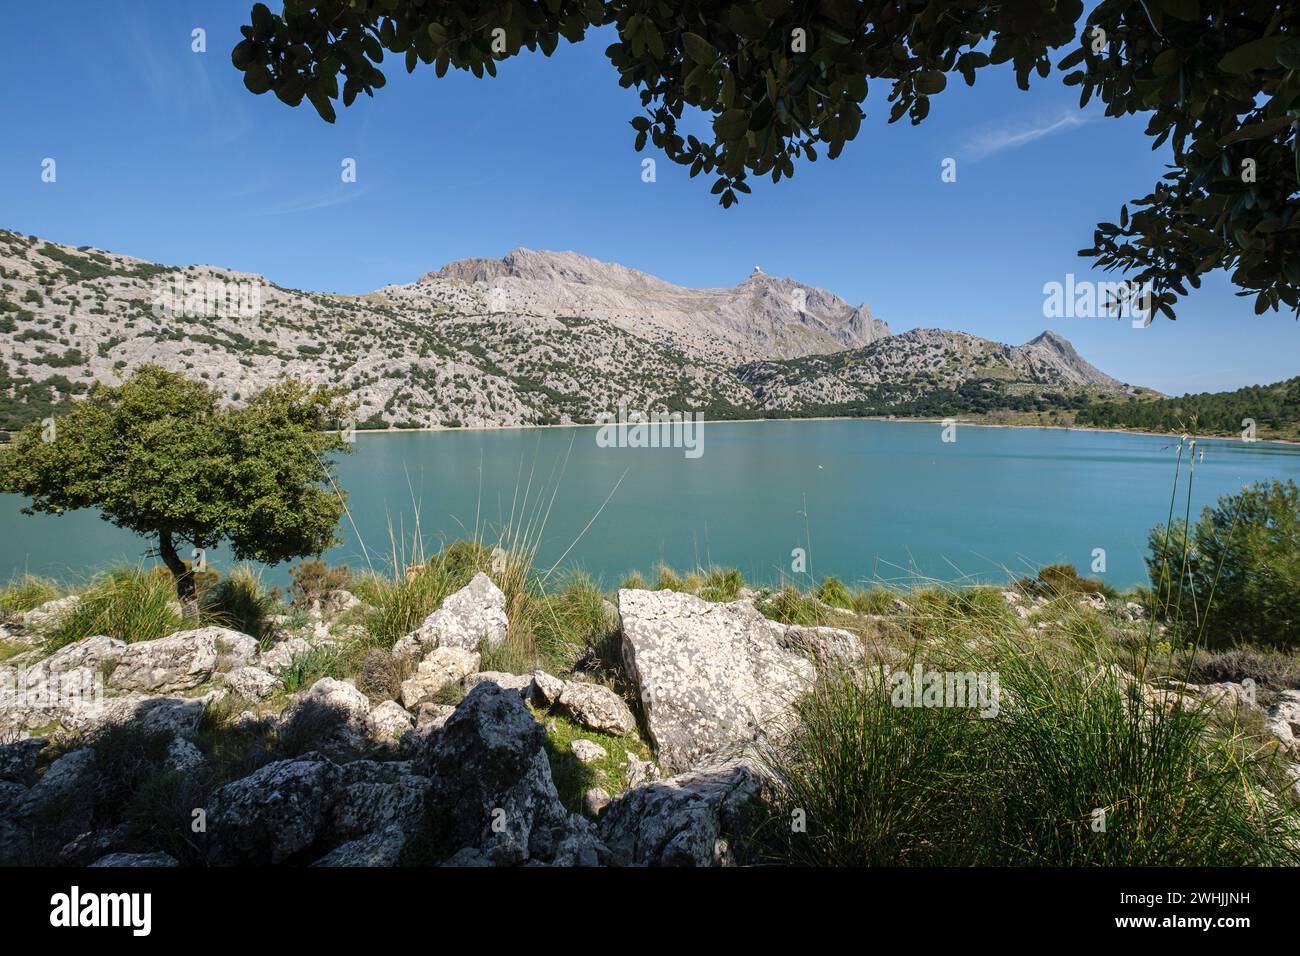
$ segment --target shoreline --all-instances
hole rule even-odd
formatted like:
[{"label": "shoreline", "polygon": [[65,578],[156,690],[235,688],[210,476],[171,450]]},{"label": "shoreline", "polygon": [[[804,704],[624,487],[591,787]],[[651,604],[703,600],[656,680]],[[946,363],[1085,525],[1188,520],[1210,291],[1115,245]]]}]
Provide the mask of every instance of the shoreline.
[{"label": "shoreline", "polygon": [[[956,423],[965,427],[1050,430],[1104,434],[1119,434],[1178,439],[1186,437],[1196,441],[1237,442],[1241,439],[1221,435],[1163,432],[1124,428],[1106,428],[1090,426],[984,422],[954,417]],[[593,428],[615,423],[586,423],[538,424],[523,423],[465,426],[423,426],[411,428],[388,427],[384,428],[355,429],[354,435],[372,435],[451,432],[489,432],[515,430],[582,428]],[[804,421],[841,422],[867,421],[900,424],[942,424],[947,418],[904,418],[884,416],[815,416],[799,417],[792,416],[776,418],[704,419],[704,424],[737,424]],[[1300,448],[1300,440],[1276,438],[1259,438],[1247,444],[1265,444]],[[19,430],[10,430],[10,441],[0,442],[0,449],[15,445],[12,437]]]},{"label": "shoreline", "polygon": [[[955,417],[956,424],[968,427],[1051,430],[1105,434],[1121,434],[1179,439],[1186,437],[1196,441],[1211,441],[1234,442],[1241,439],[1221,435],[1163,432],[1124,428],[1107,428],[1088,426],[983,422]],[[465,426],[424,426],[413,428],[392,427],[368,429],[356,429],[355,435],[454,432],[490,432],[512,430],[583,428],[602,427],[608,423],[593,422],[589,423],[538,424],[527,423]],[[791,417],[775,418],[705,419],[705,424],[823,421],[839,422],[870,421],[903,424],[942,424],[946,418],[904,418],[884,416],[819,416]],[[1273,438],[1259,438],[1247,444],[1271,444],[1300,448],[1300,440]]]}]

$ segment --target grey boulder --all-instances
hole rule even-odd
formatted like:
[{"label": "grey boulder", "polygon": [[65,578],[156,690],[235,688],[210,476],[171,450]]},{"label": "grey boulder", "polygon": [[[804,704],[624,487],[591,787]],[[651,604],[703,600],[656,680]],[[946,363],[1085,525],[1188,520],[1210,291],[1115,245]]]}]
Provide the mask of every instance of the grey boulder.
[{"label": "grey boulder", "polygon": [[750,602],[710,603],[687,593],[623,589],[618,595],[622,626],[622,654],[626,672],[638,691],[651,740],[662,765],[672,772],[686,770],[723,751],[737,749],[766,733],[780,733],[794,701],[813,686],[817,672],[816,662],[853,657],[857,639],[851,633],[833,628],[803,628],[787,626],[764,618]]},{"label": "grey boulder", "polygon": [[111,687],[148,693],[165,693],[194,688],[210,678],[218,662],[217,634],[227,629],[209,627],[195,630],[178,632],[163,638],[128,645],[119,658],[108,682]]},{"label": "grey boulder", "polygon": [[472,652],[485,643],[493,648],[502,643],[509,633],[504,594],[486,574],[479,571],[465,587],[446,598],[439,609],[430,614],[416,630],[398,640],[392,652],[399,657],[422,657],[434,647],[458,647]]}]

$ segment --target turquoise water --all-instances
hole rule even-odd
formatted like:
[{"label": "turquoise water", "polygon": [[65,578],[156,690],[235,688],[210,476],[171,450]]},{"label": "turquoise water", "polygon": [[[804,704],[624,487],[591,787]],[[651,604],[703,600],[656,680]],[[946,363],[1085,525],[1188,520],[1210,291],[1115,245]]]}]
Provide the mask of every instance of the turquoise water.
[{"label": "turquoise water", "polygon": [[[358,435],[353,454],[339,461],[340,484],[349,493],[352,522],[342,521],[342,542],[326,558],[356,568],[391,566],[390,526],[410,545],[416,507],[426,549],[466,536],[477,526],[489,541],[511,520],[541,523],[539,563],[545,568],[565,556],[560,568],[581,567],[612,588],[629,569],[647,572],[660,560],[680,568],[713,563],[740,568],[751,582],[773,582],[792,571],[792,549],[804,548],[812,575],[913,584],[917,578],[1001,580],[1042,564],[1066,560],[1089,574],[1095,548],[1106,549],[1105,581],[1122,588],[1146,581],[1143,560],[1147,530],[1167,517],[1177,441],[1159,437],[1076,431],[958,427],[955,442],[944,443],[939,424],[841,420],[704,424],[702,456],[689,459],[681,448],[599,448],[594,427]],[[25,571],[76,580],[99,567],[142,560],[148,544],[84,511],[59,517],[20,515],[22,499],[0,495],[0,580]],[[1210,440],[1196,469],[1193,509],[1262,479],[1300,479],[1300,448]],[[272,583],[287,582],[286,565],[267,571]],[[219,569],[229,564],[219,549],[208,558]]]}]

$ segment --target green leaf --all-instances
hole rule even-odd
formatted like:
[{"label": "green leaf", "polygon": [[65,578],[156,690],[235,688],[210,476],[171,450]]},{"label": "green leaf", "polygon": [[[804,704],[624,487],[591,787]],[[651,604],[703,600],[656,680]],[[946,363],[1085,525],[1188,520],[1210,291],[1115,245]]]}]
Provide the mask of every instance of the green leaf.
[{"label": "green leaf", "polygon": [[1261,69],[1276,68],[1278,64],[1278,54],[1285,38],[1281,36],[1273,36],[1250,41],[1237,47],[1224,56],[1219,62],[1218,67],[1221,72],[1232,74],[1241,74]]},{"label": "green leaf", "polygon": [[694,33],[684,32],[681,38],[684,51],[690,59],[696,63],[704,65],[713,63],[717,58],[717,54],[713,47],[703,38]]},{"label": "green leaf", "polygon": [[1277,54],[1278,62],[1289,69],[1300,69],[1300,39],[1294,38],[1287,38],[1280,44]]},{"label": "green leaf", "polygon": [[1200,14],[1198,0],[1162,0],[1161,5],[1164,11],[1173,17],[1186,21],[1194,21],[1200,18]]},{"label": "green leaf", "polygon": [[946,77],[941,71],[925,71],[916,76],[915,85],[917,92],[927,95],[934,95],[943,91],[946,86]]},{"label": "green leaf", "polygon": [[713,127],[716,134],[723,142],[733,142],[743,137],[749,126],[749,116],[745,110],[736,108],[725,111],[714,120]]},{"label": "green leaf", "polygon": [[1182,63],[1183,55],[1181,51],[1175,48],[1169,48],[1158,54],[1152,64],[1152,68],[1154,75],[1159,77],[1168,76],[1176,73]]},{"label": "green leaf", "polygon": [[249,91],[255,94],[263,94],[270,90],[272,83],[272,78],[266,67],[259,64],[249,69],[244,75],[244,84]]}]

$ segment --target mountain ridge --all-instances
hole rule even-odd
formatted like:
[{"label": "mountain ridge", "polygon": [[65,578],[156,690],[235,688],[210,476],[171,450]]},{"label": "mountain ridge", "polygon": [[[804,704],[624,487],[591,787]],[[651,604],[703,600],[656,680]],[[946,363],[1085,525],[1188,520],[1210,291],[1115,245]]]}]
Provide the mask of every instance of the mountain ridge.
[{"label": "mountain ridge", "polygon": [[[1018,347],[936,328],[893,335],[865,303],[855,307],[828,291],[756,270],[727,289],[688,289],[624,266],[569,254],[515,249],[501,259],[459,259],[410,283],[389,285],[360,296],[287,289],[256,275],[208,265],[173,266],[0,230],[0,430],[40,419],[97,382],[113,383],[148,362],[206,380],[236,404],[284,375],[345,388],[356,402],[361,427],[475,426],[584,423],[618,406],[700,411],[710,418],[830,414],[909,414],[940,407],[1070,408],[1092,399],[1123,396],[1127,388],[1089,365],[1059,333],[1045,332]],[[249,314],[169,314],[152,308],[160,286],[193,288],[208,283],[257,285],[260,310]]]}]

